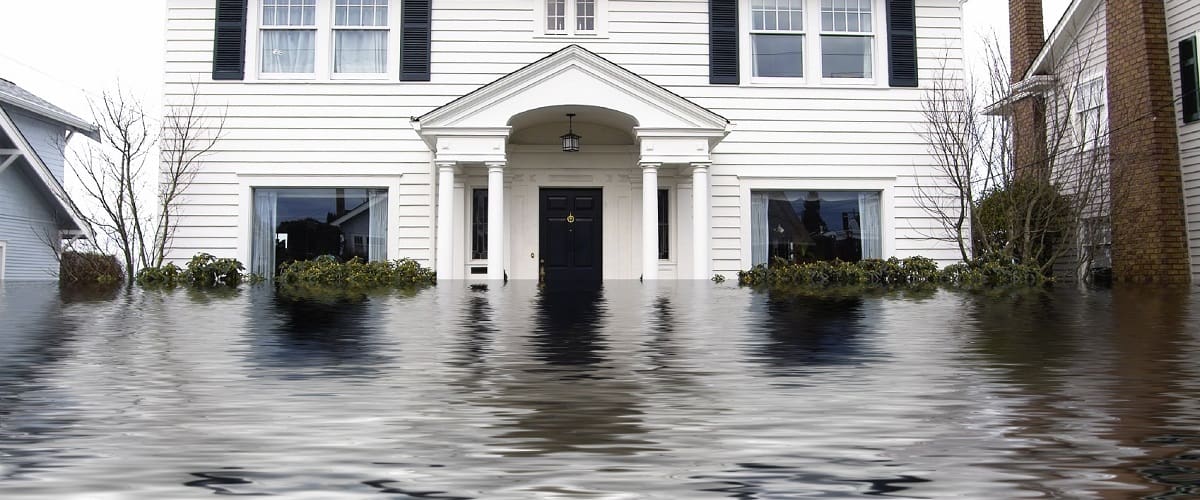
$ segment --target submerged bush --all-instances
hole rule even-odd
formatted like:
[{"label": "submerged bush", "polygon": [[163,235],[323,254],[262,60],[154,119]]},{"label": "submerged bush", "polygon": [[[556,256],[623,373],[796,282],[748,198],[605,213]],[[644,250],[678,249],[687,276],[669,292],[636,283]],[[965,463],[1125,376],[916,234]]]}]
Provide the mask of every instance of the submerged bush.
[{"label": "submerged bush", "polygon": [[183,271],[173,263],[169,263],[164,266],[158,267],[150,267],[144,268],[137,273],[135,281],[139,286],[147,288],[162,287],[174,287],[179,283]]},{"label": "submerged bush", "polygon": [[414,260],[406,258],[392,261],[372,261],[368,262],[356,257],[346,262],[340,262],[336,257],[325,255],[312,260],[294,261],[283,265],[276,279],[281,286],[333,287],[340,289],[370,289],[407,287],[429,285],[436,283],[436,275],[431,269],[423,267]]},{"label": "submerged bush", "polygon": [[1037,267],[993,260],[951,265],[941,270],[932,259],[918,256],[903,259],[891,258],[886,260],[870,259],[857,262],[829,261],[790,263],[778,260],[771,266],[759,265],[749,270],[738,272],[738,284],[746,286],[792,286],[869,285],[879,287],[925,285],[940,283],[965,287],[1033,286],[1045,284],[1048,280]]},{"label": "submerged bush", "polygon": [[185,283],[197,287],[205,288],[223,285],[235,288],[241,282],[242,273],[245,269],[242,263],[236,259],[230,258],[218,258],[206,253],[198,253],[187,264],[184,279]]},{"label": "submerged bush", "polygon": [[92,252],[78,252],[68,251],[61,254],[59,276],[60,284],[75,285],[114,285],[123,282],[125,277],[121,264],[115,256]]},{"label": "submerged bush", "polygon": [[219,258],[207,253],[197,253],[182,269],[171,262],[163,266],[143,268],[136,276],[135,283],[145,288],[169,288],[181,285],[185,285],[198,288],[235,287],[242,283],[244,267],[240,260],[229,258]]}]

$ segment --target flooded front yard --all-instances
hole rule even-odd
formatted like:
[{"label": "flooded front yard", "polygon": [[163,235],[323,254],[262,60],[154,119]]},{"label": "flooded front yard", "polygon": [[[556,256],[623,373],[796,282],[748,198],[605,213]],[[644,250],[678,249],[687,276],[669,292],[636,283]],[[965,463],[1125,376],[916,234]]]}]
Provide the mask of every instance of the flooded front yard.
[{"label": "flooded front yard", "polygon": [[289,301],[260,286],[222,293],[140,291],[106,297],[62,296],[54,285],[10,284],[0,287],[0,498],[209,498],[212,494],[275,495],[291,498],[670,498],[943,497],[1194,498],[1200,494],[1200,295],[1141,290],[984,296],[942,291],[851,297],[821,297],[759,292],[727,285],[615,282],[594,291],[541,291],[529,282],[477,291],[457,282],[415,292],[333,303]]}]

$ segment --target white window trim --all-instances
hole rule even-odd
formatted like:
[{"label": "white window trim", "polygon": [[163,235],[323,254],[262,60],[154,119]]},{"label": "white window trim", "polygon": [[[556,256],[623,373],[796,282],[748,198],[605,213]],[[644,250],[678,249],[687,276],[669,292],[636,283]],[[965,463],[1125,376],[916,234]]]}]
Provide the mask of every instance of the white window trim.
[{"label": "white window trim", "polygon": [[475,259],[471,257],[473,250],[472,246],[473,242],[473,236],[472,232],[474,223],[473,218],[475,206],[474,205],[474,191],[479,190],[487,191],[489,187],[486,183],[482,184],[476,183],[474,184],[468,183],[465,187],[464,203],[466,207],[465,212],[467,228],[464,239],[466,244],[465,252],[467,265],[466,275],[471,275],[469,268],[488,264],[488,259]]},{"label": "white window trim", "polygon": [[250,173],[239,173],[237,177],[239,198],[238,213],[236,258],[245,263],[251,262],[253,237],[254,205],[253,190],[257,188],[353,188],[386,189],[388,193],[388,225],[387,258],[390,260],[401,259],[398,232],[400,225],[400,216],[397,208],[402,174],[306,176]]},{"label": "white window trim", "polygon": [[608,38],[608,0],[595,0],[594,30],[583,32],[575,32],[575,0],[566,0],[566,23],[567,29],[563,32],[552,32],[547,30],[546,7],[546,0],[533,0],[534,6],[534,38],[561,39],[599,39]]},{"label": "white window trim", "polygon": [[[873,33],[872,78],[825,78],[822,71],[821,35],[852,36],[868,36],[864,33],[827,32],[821,29],[821,0],[805,0],[804,11],[804,78],[782,77],[756,77],[753,72],[752,19],[750,0],[739,0],[739,57],[742,86],[777,86],[786,87],[809,86],[834,87],[888,87],[887,47],[886,38],[887,28],[885,0],[873,0],[872,9]],[[777,32],[798,34],[801,32]]]},{"label": "white window trim", "polygon": [[6,265],[7,253],[7,241],[0,241],[0,281],[3,281],[5,278]]},{"label": "white window trim", "polygon": [[[1109,128],[1107,112],[1108,107],[1107,94],[1107,80],[1104,72],[1094,72],[1080,79],[1071,89],[1070,97],[1071,122],[1075,138],[1082,151],[1091,151],[1096,149],[1097,141],[1087,139],[1088,133],[1083,122],[1083,113],[1099,108],[1100,112],[1097,135],[1107,135]],[[1075,104],[1080,87],[1092,84],[1098,81],[1102,82],[1102,88],[1100,104],[1096,107],[1084,109],[1079,109]]]},{"label": "white window trim", "polygon": [[858,177],[818,178],[765,176],[761,177],[742,176],[740,180],[741,254],[741,269],[749,269],[753,266],[751,196],[752,191],[773,190],[812,191],[856,191],[860,192],[873,191],[880,193],[881,240],[882,260],[896,256],[896,246],[895,193],[896,177]]},{"label": "white window trim", "polygon": [[355,81],[376,82],[400,82],[399,70],[401,41],[401,0],[390,0],[388,8],[388,45],[387,64],[384,74],[353,74],[333,72],[334,44],[333,25],[335,0],[317,0],[316,14],[314,68],[314,73],[262,73],[260,51],[262,30],[267,29],[315,29],[311,27],[274,27],[261,25],[262,0],[251,0],[247,10],[247,25],[254,33],[247,33],[245,54],[246,82],[263,81],[275,83],[289,81],[310,82],[328,80],[334,80],[340,82]]}]

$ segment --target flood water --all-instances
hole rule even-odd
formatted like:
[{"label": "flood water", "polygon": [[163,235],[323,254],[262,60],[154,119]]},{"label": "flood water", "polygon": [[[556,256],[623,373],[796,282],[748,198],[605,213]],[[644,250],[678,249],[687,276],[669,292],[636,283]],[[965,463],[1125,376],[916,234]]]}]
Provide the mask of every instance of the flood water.
[{"label": "flood water", "polygon": [[1200,294],[1144,290],[978,295],[944,291],[837,297],[758,292],[727,285],[606,283],[602,290],[542,292],[527,282],[479,292],[459,283],[355,301],[304,303],[277,297],[269,288],[244,286],[236,292],[137,292],[100,297],[60,293],[54,285],[7,284],[0,289],[0,499],[208,498],[217,494],[323,499],[728,498],[1200,498]]}]

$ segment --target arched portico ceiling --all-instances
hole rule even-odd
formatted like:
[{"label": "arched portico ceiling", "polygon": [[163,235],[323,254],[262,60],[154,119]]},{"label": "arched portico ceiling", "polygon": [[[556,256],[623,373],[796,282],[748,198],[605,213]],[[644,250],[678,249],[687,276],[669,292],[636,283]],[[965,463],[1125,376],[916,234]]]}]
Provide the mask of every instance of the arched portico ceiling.
[{"label": "arched portico ceiling", "polygon": [[571,45],[520,69],[413,120],[414,127],[439,155],[448,148],[439,144],[439,137],[464,139],[507,136],[511,118],[531,110],[561,106],[590,106],[606,108],[631,116],[638,123],[634,131],[640,142],[644,138],[704,138],[711,148],[732,130],[729,120],[577,45]]}]

